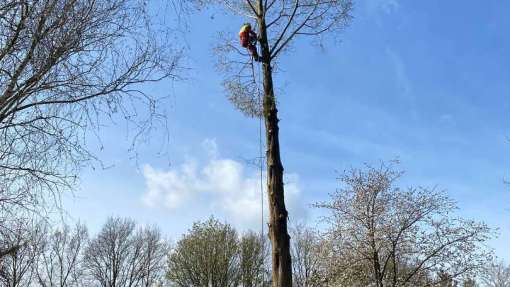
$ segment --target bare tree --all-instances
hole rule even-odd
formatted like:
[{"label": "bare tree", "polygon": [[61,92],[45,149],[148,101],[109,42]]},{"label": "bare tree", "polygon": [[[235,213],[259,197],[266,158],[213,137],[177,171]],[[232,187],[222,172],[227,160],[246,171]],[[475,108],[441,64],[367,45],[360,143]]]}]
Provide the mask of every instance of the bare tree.
[{"label": "bare tree", "polygon": [[97,236],[91,239],[85,253],[85,265],[92,279],[100,286],[106,287],[110,286],[114,287],[127,286],[127,281],[132,277],[130,270],[136,272],[132,265],[132,241],[132,237],[135,231],[135,224],[132,220],[116,218],[109,218]]},{"label": "bare tree", "polygon": [[324,260],[322,260],[322,250],[325,246],[322,242],[320,235],[317,231],[310,228],[302,224],[299,224],[292,228],[291,229],[291,235],[293,239],[291,246],[291,252],[293,260],[293,285],[297,287],[313,287],[324,286]]},{"label": "bare tree", "polygon": [[249,231],[241,237],[239,246],[240,260],[240,268],[241,286],[246,287],[262,287],[269,286],[270,278],[268,271],[269,271],[266,267],[266,259],[268,259],[269,255],[268,243],[266,239],[259,234]]},{"label": "bare tree", "polygon": [[46,236],[41,247],[41,251],[38,255],[36,267],[37,284],[42,287],[69,287],[74,286],[76,287],[84,285],[84,278],[83,253],[88,240],[88,234],[86,226],[78,224],[72,229],[67,225],[63,225],[62,228],[58,229]]},{"label": "bare tree", "polygon": [[481,277],[484,284],[484,286],[491,287],[510,287],[510,266],[505,264],[503,261],[495,261],[489,265]]},{"label": "bare tree", "polygon": [[284,195],[283,167],[280,155],[279,132],[277,102],[274,90],[273,71],[278,59],[298,36],[310,36],[316,39],[326,33],[334,32],[344,28],[351,18],[350,13],[352,6],[352,0],[195,0],[188,1],[199,5],[212,4],[220,5],[230,12],[245,19],[256,21],[257,25],[262,78],[258,80],[256,70],[244,51],[229,37],[224,44],[215,49],[220,53],[220,66],[225,75],[225,80],[224,84],[229,98],[235,106],[247,115],[263,117],[265,124],[267,183],[267,188],[269,204],[269,234],[272,245],[272,270],[273,286],[284,287],[292,287],[292,269],[289,238],[287,227],[288,214],[285,206]]},{"label": "bare tree", "polygon": [[445,281],[440,278],[430,281],[431,275],[438,274],[448,274],[448,278],[456,280],[464,276],[473,276],[482,270],[490,258],[490,252],[483,245],[491,236],[491,230],[484,224],[453,216],[456,204],[442,192],[423,188],[411,188],[404,190],[394,187],[394,183],[402,174],[383,164],[378,168],[368,167],[364,170],[354,169],[346,173],[340,178],[343,186],[332,194],[330,201],[315,205],[331,212],[324,222],[329,224],[328,237],[330,248],[330,270],[343,280],[347,280],[351,277],[356,278],[367,286],[432,286],[439,281]]},{"label": "bare tree", "polygon": [[113,218],[109,218],[97,236],[90,241],[85,253],[85,266],[93,281],[100,286],[107,287],[123,287],[154,286],[158,280],[164,265],[164,254],[166,254],[166,245],[161,239],[160,232],[156,229],[142,229],[136,230],[135,222],[129,219]]},{"label": "bare tree", "polygon": [[190,231],[179,240],[171,252],[168,258],[167,274],[166,278],[176,286],[183,287],[201,287],[214,286],[235,287],[239,286],[240,280],[240,271],[239,244],[236,231],[230,225],[221,223],[212,217],[208,221],[194,223]]},{"label": "bare tree", "polygon": [[10,233],[8,233],[8,238],[3,238],[3,241],[9,241],[11,246],[18,246],[15,250],[0,259],[0,282],[2,286],[11,287],[23,287],[30,286],[34,281],[35,269],[38,255],[39,255],[44,234],[43,233],[43,224],[35,221],[17,221],[15,225],[10,226]]},{"label": "bare tree", "polygon": [[138,236],[140,241],[143,242],[141,258],[138,259],[142,261],[142,274],[143,274],[140,285],[138,286],[143,287],[159,286],[164,278],[165,268],[165,262],[169,251],[169,247],[166,241],[162,238],[160,230],[156,227],[151,227],[141,230]]},{"label": "bare tree", "polygon": [[0,262],[5,256],[13,255],[22,247],[24,243],[12,239],[16,234],[17,230],[12,228],[12,224],[17,224],[17,220],[10,220],[7,218],[1,218],[0,225],[1,223],[0,230]]},{"label": "bare tree", "polygon": [[12,174],[13,179],[2,178],[2,169],[0,166],[0,261],[5,256],[13,255],[23,247],[29,240],[13,240],[23,234],[30,234],[29,228],[30,226],[29,222],[33,222],[35,217],[41,218],[45,211],[44,207],[45,203],[40,196],[34,193],[34,189],[31,189],[30,184],[23,186],[16,184],[15,173]]},{"label": "bare tree", "polygon": [[50,190],[55,197],[58,191],[73,184],[78,170],[86,161],[95,158],[86,147],[86,135],[90,132],[96,134],[103,119],[120,117],[125,119],[135,131],[134,142],[142,132],[148,132],[156,122],[163,119],[157,104],[159,96],[144,93],[144,84],[173,77],[178,57],[164,39],[167,34],[154,31],[163,27],[153,21],[143,0],[5,0],[0,2],[0,209],[0,217],[4,215],[6,204],[24,207],[35,201],[40,206],[46,199],[42,193]]}]

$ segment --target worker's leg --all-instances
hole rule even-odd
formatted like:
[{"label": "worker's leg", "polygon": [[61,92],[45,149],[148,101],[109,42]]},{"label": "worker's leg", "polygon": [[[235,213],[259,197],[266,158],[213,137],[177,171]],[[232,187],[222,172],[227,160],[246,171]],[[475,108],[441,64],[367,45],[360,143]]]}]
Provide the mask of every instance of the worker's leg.
[{"label": "worker's leg", "polygon": [[253,57],[255,61],[259,61],[260,60],[259,57],[256,46],[252,45],[249,45],[248,49],[251,54]]}]

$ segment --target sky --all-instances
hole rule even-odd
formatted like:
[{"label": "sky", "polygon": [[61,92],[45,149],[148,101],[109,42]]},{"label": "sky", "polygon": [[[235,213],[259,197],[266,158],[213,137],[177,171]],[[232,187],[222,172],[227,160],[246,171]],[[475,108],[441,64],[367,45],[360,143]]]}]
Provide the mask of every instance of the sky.
[{"label": "sky", "polygon": [[[439,1],[364,0],[355,2],[352,24],[321,49],[306,40],[298,40],[291,51],[281,58],[281,69],[276,77],[279,106],[282,159],[285,168],[286,198],[291,222],[316,223],[320,212],[310,207],[313,203],[327,199],[338,185],[337,177],[345,169],[397,159],[405,173],[397,185],[402,187],[419,186],[443,190],[459,204],[459,215],[485,222],[498,230],[499,238],[489,242],[499,256],[510,261],[510,186],[503,182],[510,177],[510,128],[508,121],[510,82],[510,40],[508,33],[510,3],[495,0],[483,1]],[[162,144],[166,135],[160,131],[152,134],[149,142],[138,148],[138,160],[133,160],[127,151],[130,141],[123,126],[107,125],[101,132],[102,148],[92,142],[91,147],[109,168],[83,169],[78,190],[72,195],[65,195],[64,206],[72,219],[84,221],[95,233],[109,216],[128,216],[143,224],[157,224],[170,239],[178,240],[194,221],[206,219],[212,215],[243,230],[261,228],[260,174],[253,162],[259,155],[259,121],[245,117],[230,104],[223,91],[211,48],[216,42],[217,31],[236,33],[243,20],[210,10],[191,17],[184,41],[187,47],[183,80],[160,82],[149,91],[169,96],[164,109],[168,119],[168,145]],[[158,155],[163,147],[166,156]]]}]

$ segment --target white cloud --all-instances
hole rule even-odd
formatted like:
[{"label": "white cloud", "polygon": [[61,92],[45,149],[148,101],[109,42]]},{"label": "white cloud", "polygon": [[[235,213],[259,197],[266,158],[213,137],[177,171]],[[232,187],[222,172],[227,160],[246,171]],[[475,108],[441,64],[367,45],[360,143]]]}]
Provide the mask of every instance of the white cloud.
[{"label": "white cloud", "polygon": [[[166,170],[155,168],[150,165],[145,165],[143,170],[146,186],[146,190],[143,196],[143,200],[147,207],[160,208],[173,212],[177,212],[193,206],[199,212],[208,212],[220,217],[224,217],[230,222],[239,227],[247,227],[254,228],[260,224],[261,212],[260,173],[255,170],[248,169],[239,161],[219,157],[217,143],[209,139],[204,141],[202,147],[207,151],[207,159],[201,163],[194,159],[189,159],[180,165]],[[286,179],[286,202],[289,210],[294,218],[301,218],[305,216],[304,208],[300,198],[299,177],[294,174],[287,174]],[[264,212],[267,216],[267,199],[264,191]]]}]

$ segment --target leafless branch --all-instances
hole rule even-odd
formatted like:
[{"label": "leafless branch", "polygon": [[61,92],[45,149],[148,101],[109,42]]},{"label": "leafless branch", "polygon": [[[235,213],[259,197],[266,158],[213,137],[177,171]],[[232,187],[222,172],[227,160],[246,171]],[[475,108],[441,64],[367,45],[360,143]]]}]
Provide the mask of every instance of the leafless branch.
[{"label": "leafless branch", "polygon": [[77,174],[84,164],[97,159],[89,150],[86,139],[89,133],[96,133],[104,120],[120,118],[127,122],[134,131],[134,142],[144,133],[165,121],[164,115],[160,112],[159,104],[163,97],[145,92],[145,84],[176,77],[180,55],[179,48],[168,45],[169,27],[165,27],[151,18],[143,0],[5,0],[0,5],[0,199],[18,198],[17,206],[25,204],[33,207],[44,202],[47,196],[58,198],[58,192],[73,187]]}]

